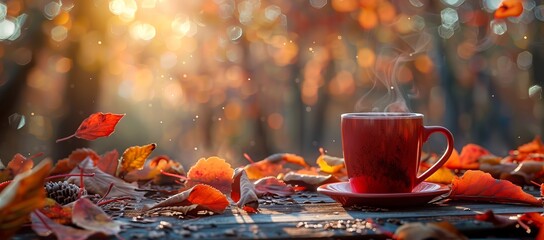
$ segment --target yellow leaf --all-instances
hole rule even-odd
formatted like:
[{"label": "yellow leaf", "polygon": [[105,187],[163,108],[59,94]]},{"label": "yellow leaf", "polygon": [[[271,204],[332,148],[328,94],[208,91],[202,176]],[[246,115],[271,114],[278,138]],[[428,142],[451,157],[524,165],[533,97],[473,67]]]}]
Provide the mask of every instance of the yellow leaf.
[{"label": "yellow leaf", "polygon": [[121,164],[121,168],[119,172],[124,173],[129,172],[133,170],[139,170],[143,169],[145,162],[147,158],[156,147],[155,143],[142,146],[135,146],[127,148],[123,154]]},{"label": "yellow leaf", "polygon": [[327,173],[334,173],[338,172],[344,168],[344,159],[330,156],[323,154],[321,155],[320,155],[316,161],[321,171]]},{"label": "yellow leaf", "polygon": [[0,239],[7,239],[29,219],[28,216],[35,209],[43,207],[45,203],[45,192],[44,185],[45,179],[48,175],[51,167],[51,161],[45,160],[33,169],[17,175],[14,179],[0,194],[0,222]]},{"label": "yellow leaf", "polygon": [[455,177],[455,175],[450,169],[443,167],[442,167],[438,169],[438,170],[425,180],[426,181],[435,183],[450,184]]}]

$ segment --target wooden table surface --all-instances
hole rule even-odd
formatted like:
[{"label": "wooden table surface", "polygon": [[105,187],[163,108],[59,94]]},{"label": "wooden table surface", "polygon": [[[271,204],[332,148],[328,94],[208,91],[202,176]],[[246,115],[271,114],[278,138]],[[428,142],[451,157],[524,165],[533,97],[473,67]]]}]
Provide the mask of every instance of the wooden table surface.
[{"label": "wooden table surface", "polygon": [[[390,209],[352,207],[345,208],[328,197],[314,192],[302,192],[290,197],[266,197],[260,200],[260,212],[252,214],[239,210],[233,205],[222,214],[187,218],[180,215],[166,216],[172,213],[164,212],[157,216],[140,217],[130,213],[142,203],[109,204],[104,208],[116,219],[126,223],[124,229],[120,235],[126,239],[251,239],[259,238],[266,239],[285,239],[289,238],[306,239],[387,239],[387,232],[394,232],[400,225],[410,222],[433,222],[448,221],[469,238],[502,239],[532,239],[534,235],[527,234],[524,230],[513,228],[498,228],[489,223],[475,220],[473,216],[491,209],[497,214],[514,215],[527,212],[542,212],[544,208],[531,206],[469,202],[443,202],[408,208]],[[33,239],[37,237],[30,228],[26,226],[13,239]]]}]

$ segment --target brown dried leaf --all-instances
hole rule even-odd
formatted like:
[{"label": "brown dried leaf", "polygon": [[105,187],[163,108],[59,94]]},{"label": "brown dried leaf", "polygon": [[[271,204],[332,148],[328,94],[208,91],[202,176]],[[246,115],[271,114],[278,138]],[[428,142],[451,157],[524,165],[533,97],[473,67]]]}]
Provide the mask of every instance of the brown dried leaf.
[{"label": "brown dried leaf", "polygon": [[394,239],[401,240],[424,239],[457,239],[461,240],[464,239],[468,239],[461,233],[450,223],[446,222],[430,223],[424,223],[416,222],[414,223],[408,223],[403,225],[396,230],[395,234]]},{"label": "brown dried leaf", "polygon": [[254,181],[255,189],[255,190],[258,196],[260,196],[268,194],[274,194],[280,196],[290,196],[294,194],[295,192],[294,188],[290,185],[288,185],[284,182],[274,177],[267,177],[259,179],[255,183]]},{"label": "brown dried leaf", "polygon": [[8,181],[11,180],[17,175],[23,172],[30,170],[33,166],[33,161],[31,157],[27,159],[22,154],[16,153],[10,161],[5,169],[0,170],[0,182]]},{"label": "brown dried leaf", "polygon": [[72,214],[72,219],[73,223],[82,228],[96,232],[101,232],[107,235],[115,235],[119,233],[121,229],[121,223],[115,221],[108,215],[99,207],[86,198],[79,198],[74,204]]},{"label": "brown dried leaf", "polygon": [[172,196],[158,203],[151,205],[146,205],[145,210],[149,210],[157,208],[169,207],[178,206],[189,206],[195,204],[199,206],[194,210],[206,210],[221,214],[225,210],[229,203],[225,195],[218,190],[211,186],[203,184],[198,184],[193,187],[187,190]]},{"label": "brown dried leaf", "polygon": [[71,171],[79,164],[84,160],[88,158],[92,159],[93,165],[96,165],[100,159],[100,157],[94,150],[87,148],[80,148],[75,150],[69,155],[67,159],[63,159],[57,162],[56,166],[52,170],[50,174],[51,175],[65,174]]},{"label": "brown dried leaf", "polygon": [[58,240],[84,240],[97,232],[92,231],[84,230],[62,225],[52,220],[45,215],[39,211],[34,211],[30,216],[32,224],[31,226],[35,233],[42,237],[46,237],[52,234],[56,236]]},{"label": "brown dried leaf", "polygon": [[250,182],[243,168],[236,168],[233,177],[232,189],[231,194],[231,199],[236,202],[237,207],[244,209],[247,212],[257,212],[259,204],[257,195],[253,183]]},{"label": "brown dried leaf", "polygon": [[314,190],[319,186],[325,184],[337,182],[340,182],[337,178],[332,175],[325,175],[327,176],[319,175],[313,175],[301,174],[290,172],[291,173],[287,173],[283,178],[283,181],[289,184],[293,185],[297,185],[306,187],[307,189]]},{"label": "brown dried leaf", "polygon": [[[93,161],[89,158],[79,164],[79,168],[82,168],[84,173],[94,173],[94,177],[84,177],[83,182],[85,187],[89,192],[98,194],[102,196],[107,193],[109,187],[113,182],[113,187],[108,196],[111,197],[129,197],[142,198],[145,193],[136,191],[137,187],[122,180],[106,173],[94,166]],[[81,186],[81,178],[78,176],[68,178],[67,181],[75,184]],[[78,168],[74,168],[71,173],[75,174],[79,174],[81,172]]]}]

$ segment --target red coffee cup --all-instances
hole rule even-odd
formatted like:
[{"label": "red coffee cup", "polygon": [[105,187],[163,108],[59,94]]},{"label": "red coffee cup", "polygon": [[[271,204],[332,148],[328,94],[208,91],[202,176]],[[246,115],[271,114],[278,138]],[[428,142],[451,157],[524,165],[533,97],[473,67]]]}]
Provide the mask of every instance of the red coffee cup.
[{"label": "red coffee cup", "polygon": [[[447,161],[453,150],[453,136],[449,130],[440,126],[423,126],[423,115],[418,113],[404,113],[371,112],[367,113],[346,113],[341,115],[342,147],[350,184],[353,191],[357,193],[404,193],[411,192],[413,188],[434,173]],[[438,161],[430,168],[421,175],[417,177],[422,145],[432,133],[441,133],[447,138],[447,148]]]}]

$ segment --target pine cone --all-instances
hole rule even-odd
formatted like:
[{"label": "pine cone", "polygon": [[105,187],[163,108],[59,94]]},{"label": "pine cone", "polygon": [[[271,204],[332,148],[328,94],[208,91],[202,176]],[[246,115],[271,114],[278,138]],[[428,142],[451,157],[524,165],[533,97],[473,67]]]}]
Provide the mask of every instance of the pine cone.
[{"label": "pine cone", "polygon": [[[80,189],[77,185],[65,181],[61,182],[46,182],[45,187],[47,193],[47,197],[53,199],[60,204],[64,205],[72,202],[78,199]],[[83,190],[83,195],[87,194],[86,190]]]}]

